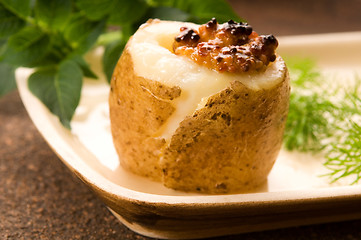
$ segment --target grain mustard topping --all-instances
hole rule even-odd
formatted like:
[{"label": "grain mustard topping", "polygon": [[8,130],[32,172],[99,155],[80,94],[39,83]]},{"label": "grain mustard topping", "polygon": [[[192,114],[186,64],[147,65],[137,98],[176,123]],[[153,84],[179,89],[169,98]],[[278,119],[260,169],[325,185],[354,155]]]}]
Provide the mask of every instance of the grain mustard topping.
[{"label": "grain mustard topping", "polygon": [[186,27],[181,27],[180,32],[175,38],[173,49],[174,53],[178,55],[183,55],[188,57],[197,63],[220,72],[229,72],[233,73],[240,72],[246,72],[263,71],[267,67],[269,63],[276,60],[275,50],[278,45],[277,39],[272,35],[259,35],[253,31],[252,27],[246,23],[240,22],[238,23],[231,20],[223,24],[218,24],[216,19],[212,18],[209,22],[200,26],[198,30],[193,29]]}]

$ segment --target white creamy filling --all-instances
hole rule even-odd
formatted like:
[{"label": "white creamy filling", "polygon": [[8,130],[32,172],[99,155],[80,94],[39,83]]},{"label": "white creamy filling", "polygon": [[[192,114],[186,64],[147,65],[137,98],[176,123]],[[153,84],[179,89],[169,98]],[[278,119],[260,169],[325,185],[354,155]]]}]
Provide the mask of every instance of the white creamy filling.
[{"label": "white creamy filling", "polygon": [[274,63],[270,64],[265,72],[254,74],[241,73],[241,74],[220,73],[203,66],[201,66],[184,56],[178,56],[171,52],[173,42],[175,37],[179,32],[180,27],[187,26],[197,30],[199,26],[191,23],[176,22],[153,20],[152,22],[144,24],[134,35],[128,44],[128,49],[132,58],[134,66],[134,70],[137,75],[144,78],[156,81],[168,86],[179,86],[182,90],[181,96],[173,100],[175,111],[164,126],[155,137],[162,137],[168,142],[178,127],[180,122],[187,116],[192,114],[196,110],[203,107],[208,97],[213,95],[229,86],[230,82],[236,80],[241,82],[250,89],[257,90],[270,88],[281,81],[285,69],[285,65],[282,59],[278,57]]}]

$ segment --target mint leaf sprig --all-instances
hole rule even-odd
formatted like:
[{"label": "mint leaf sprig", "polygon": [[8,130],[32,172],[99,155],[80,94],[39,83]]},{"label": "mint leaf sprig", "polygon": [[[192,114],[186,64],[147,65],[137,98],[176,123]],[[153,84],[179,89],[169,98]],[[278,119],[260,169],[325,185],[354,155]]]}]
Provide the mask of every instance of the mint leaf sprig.
[{"label": "mint leaf sprig", "polygon": [[237,21],[241,20],[225,0],[186,0],[182,1],[170,0],[90,0],[21,0],[0,0],[0,72],[2,77],[0,81],[0,97],[16,88],[14,72],[18,67],[26,67],[33,68],[34,72],[28,79],[29,88],[61,122],[65,127],[70,129],[70,122],[79,103],[83,77],[96,79],[97,77],[84,59],[84,55],[97,45],[105,46],[105,52],[102,60],[103,70],[109,81],[115,65],[129,37],[136,31],[139,26],[150,18],[158,18],[165,20],[191,21],[200,23],[215,17],[222,21],[233,19]]}]

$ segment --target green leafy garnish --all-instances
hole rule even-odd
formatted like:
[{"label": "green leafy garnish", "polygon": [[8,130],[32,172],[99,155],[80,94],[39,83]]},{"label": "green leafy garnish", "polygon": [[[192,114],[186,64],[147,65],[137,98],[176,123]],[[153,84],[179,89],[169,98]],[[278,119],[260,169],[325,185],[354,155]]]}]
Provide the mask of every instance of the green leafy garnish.
[{"label": "green leafy garnish", "polygon": [[63,62],[56,68],[52,68],[40,69],[31,75],[28,82],[29,88],[33,93],[36,96],[43,102],[47,103],[47,106],[52,113],[56,114],[61,122],[65,127],[70,128],[70,121],[79,102],[80,98],[80,92],[82,85],[82,70],[75,61],[68,60]]},{"label": "green leafy garnish", "polygon": [[295,59],[287,61],[290,70],[291,82],[291,87],[290,104],[284,139],[284,145],[289,150],[297,150],[303,152],[317,152],[321,150],[325,147],[325,143],[321,142],[326,138],[332,136],[334,130],[332,125],[329,120],[329,115],[334,113],[337,108],[329,99],[327,94],[322,90],[320,85],[321,79],[321,75],[315,69],[315,63],[309,59]]},{"label": "green leafy garnish", "polygon": [[361,178],[361,125],[356,121],[360,122],[361,104],[361,98],[359,97],[361,80],[357,78],[356,83],[352,89],[345,93],[344,100],[340,105],[340,112],[343,113],[340,118],[344,121],[337,127],[338,131],[336,135],[336,141],[332,142],[330,147],[326,153],[326,161],[323,165],[330,170],[330,173],[326,175],[332,178],[334,182],[342,178],[349,176],[354,176],[354,180],[350,184],[356,184]]},{"label": "green leafy garnish", "polygon": [[335,106],[321,95],[317,93],[313,93],[309,95],[303,95],[292,92],[290,98],[290,107],[284,140],[286,148],[290,150],[297,150],[303,152],[317,152],[325,148],[325,146],[322,140],[331,136],[332,136],[333,129],[329,124],[327,113],[334,111]]},{"label": "green leafy garnish", "polygon": [[324,78],[316,68],[314,62],[308,59],[296,60],[293,59],[288,62],[290,72],[292,89],[290,99],[290,105],[284,140],[284,145],[286,149],[304,152],[323,153],[326,159],[324,166],[331,171],[324,176],[329,176],[333,182],[348,176],[353,176],[355,177],[351,184],[357,183],[361,177],[361,127],[356,121],[360,121],[361,103],[361,99],[359,98],[361,81],[357,77],[355,85],[350,87],[338,86],[332,87],[322,84],[326,82]]},{"label": "green leafy garnish", "polygon": [[15,69],[19,67],[29,67],[34,69],[34,73],[29,77],[28,85],[31,92],[41,100],[50,111],[56,115],[65,127],[70,128],[70,122],[79,102],[83,76],[95,79],[98,77],[91,70],[88,63],[84,59],[84,55],[91,50],[94,46],[101,45],[105,47],[105,53],[103,57],[103,68],[108,80],[110,79],[115,65],[129,37],[138,29],[139,25],[151,18],[159,18],[165,20],[191,21],[201,23],[215,17],[222,21],[227,21],[231,19],[237,21],[241,20],[225,0],[213,0],[209,1],[197,0],[178,1],[174,0],[89,0],[0,0],[0,72],[2,77],[0,81],[0,96],[1,96],[16,88],[14,74]]},{"label": "green leafy garnish", "polygon": [[0,28],[0,38],[8,37],[9,36],[15,33],[25,26],[25,21],[17,16],[17,15],[9,11],[2,5],[0,5],[0,23],[1,21]]},{"label": "green leafy garnish", "polygon": [[15,78],[15,74],[14,73],[15,67],[3,62],[0,62],[0,87],[0,96],[4,95],[9,92],[16,88]]},{"label": "green leafy garnish", "polygon": [[361,126],[353,121],[349,121],[347,125],[348,129],[344,129],[344,135],[342,141],[333,143],[332,142],[331,147],[326,156],[327,161],[323,165],[330,170],[330,174],[325,175],[331,177],[333,183],[334,182],[345,177],[350,176],[354,176],[354,180],[350,184],[356,184],[361,178]]}]

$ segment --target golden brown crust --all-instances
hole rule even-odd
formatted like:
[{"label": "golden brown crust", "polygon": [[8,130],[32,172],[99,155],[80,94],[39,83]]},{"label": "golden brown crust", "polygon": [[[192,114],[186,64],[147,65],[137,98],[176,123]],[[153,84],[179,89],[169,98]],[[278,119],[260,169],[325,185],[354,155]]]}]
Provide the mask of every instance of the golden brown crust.
[{"label": "golden brown crust", "polygon": [[252,91],[238,81],[232,82],[230,87],[209,98],[205,107],[197,111],[182,122],[172,138],[170,145],[166,150],[161,164],[164,172],[164,184],[168,187],[185,191],[195,191],[209,193],[223,193],[242,192],[250,190],[265,182],[280,150],[285,123],[288,111],[289,87],[288,73],[286,71],[283,81],[276,86],[268,90]]},{"label": "golden brown crust", "polygon": [[109,98],[110,118],[112,122],[111,127],[112,134],[115,147],[120,158],[120,162],[124,167],[137,174],[148,177],[159,181],[161,177],[161,170],[159,167],[159,157],[165,145],[165,139],[153,138],[153,136],[175,110],[169,100],[179,97],[181,92],[180,88],[176,87],[171,88],[154,81],[148,80],[135,75],[131,57],[126,47],[115,68],[112,78]]}]

